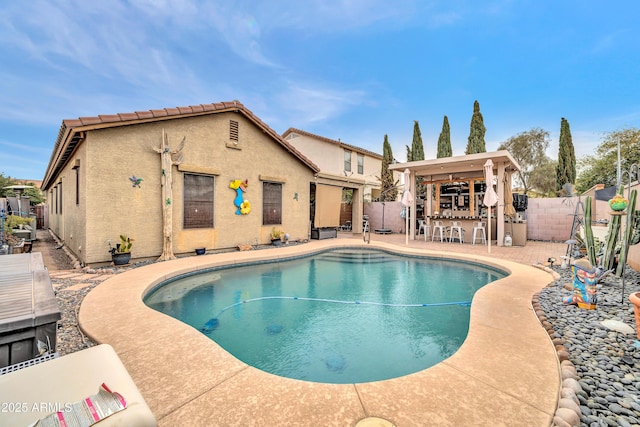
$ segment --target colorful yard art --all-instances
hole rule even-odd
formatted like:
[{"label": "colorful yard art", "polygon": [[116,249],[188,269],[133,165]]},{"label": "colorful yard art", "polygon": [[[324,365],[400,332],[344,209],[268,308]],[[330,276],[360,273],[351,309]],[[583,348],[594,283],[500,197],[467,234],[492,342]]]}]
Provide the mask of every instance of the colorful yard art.
[{"label": "colorful yard art", "polygon": [[597,301],[596,276],[596,270],[590,266],[573,264],[572,266],[573,278],[573,295],[562,299],[565,304],[576,304],[581,308],[592,310],[596,308]]},{"label": "colorful yard art", "polygon": [[251,209],[250,202],[244,199],[244,194],[248,186],[248,178],[243,181],[237,179],[231,181],[229,185],[230,188],[236,191],[236,196],[234,200],[234,204],[237,209],[235,213],[237,215],[246,215],[250,213]]}]

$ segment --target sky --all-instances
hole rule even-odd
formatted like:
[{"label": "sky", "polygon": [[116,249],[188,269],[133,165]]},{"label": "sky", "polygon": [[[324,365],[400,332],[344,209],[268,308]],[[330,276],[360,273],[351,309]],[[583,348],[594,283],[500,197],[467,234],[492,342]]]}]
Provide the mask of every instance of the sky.
[{"label": "sky", "polygon": [[14,178],[40,180],[44,175],[63,119],[238,100],[280,134],[292,127],[380,153],[387,134],[396,160],[406,162],[406,145],[411,145],[414,120],[419,121],[426,158],[435,158],[444,115],[450,121],[453,155],[465,154],[474,100],[478,100],[484,118],[486,151],[494,151],[508,138],[537,127],[550,132],[548,156],[557,160],[561,117],[569,121],[576,157],[592,154],[607,132],[640,126],[640,3],[636,0],[605,2],[598,0],[467,0],[273,0],[269,1],[125,0],[93,1],[81,0],[0,1],[0,173]]}]

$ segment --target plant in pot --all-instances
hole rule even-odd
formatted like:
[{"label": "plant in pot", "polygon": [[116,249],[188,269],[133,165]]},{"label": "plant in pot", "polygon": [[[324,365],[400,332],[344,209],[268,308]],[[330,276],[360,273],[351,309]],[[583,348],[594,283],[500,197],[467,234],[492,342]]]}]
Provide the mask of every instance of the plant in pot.
[{"label": "plant in pot", "polygon": [[14,229],[23,229],[25,225],[32,226],[34,219],[26,217],[22,217],[15,215],[7,215],[5,223],[5,228]]},{"label": "plant in pot", "polygon": [[131,248],[134,240],[125,234],[120,235],[120,240],[115,247],[111,247],[111,241],[109,241],[109,251],[112,256],[112,260],[114,265],[123,265],[128,264],[131,258]]},{"label": "plant in pot", "polygon": [[271,241],[274,246],[280,246],[282,242],[282,236],[284,233],[280,230],[273,227],[270,234]]}]

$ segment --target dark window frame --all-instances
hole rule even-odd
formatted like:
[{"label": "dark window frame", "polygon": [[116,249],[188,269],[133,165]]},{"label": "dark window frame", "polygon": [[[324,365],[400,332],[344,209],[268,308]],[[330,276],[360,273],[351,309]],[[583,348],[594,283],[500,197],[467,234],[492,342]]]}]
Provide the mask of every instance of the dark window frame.
[{"label": "dark window frame", "polygon": [[357,153],[357,173],[361,175],[364,174],[364,155],[360,153]]},{"label": "dark window frame", "polygon": [[183,176],[183,229],[192,229],[215,228],[215,176],[202,174],[184,173]]},{"label": "dark window frame", "polygon": [[78,205],[80,204],[80,175],[79,170],[80,172],[80,166],[74,166],[73,168],[75,172],[75,182],[76,186],[75,197],[75,204]]},{"label": "dark window frame", "polygon": [[263,202],[263,225],[282,225],[282,194],[283,184],[277,182],[263,181],[263,192],[262,196]]}]

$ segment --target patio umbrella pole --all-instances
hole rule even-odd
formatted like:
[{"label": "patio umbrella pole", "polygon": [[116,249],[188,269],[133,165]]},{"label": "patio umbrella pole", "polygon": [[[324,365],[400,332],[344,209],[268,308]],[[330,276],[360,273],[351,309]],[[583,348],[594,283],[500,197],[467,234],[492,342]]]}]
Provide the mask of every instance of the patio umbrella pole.
[{"label": "patio umbrella pole", "polygon": [[491,159],[488,159],[484,165],[485,185],[486,188],[483,203],[485,205],[488,207],[488,216],[487,220],[488,234],[487,238],[488,244],[488,252],[491,253],[491,224],[492,220],[491,215],[491,207],[498,203],[498,197],[493,187],[493,163]]}]

